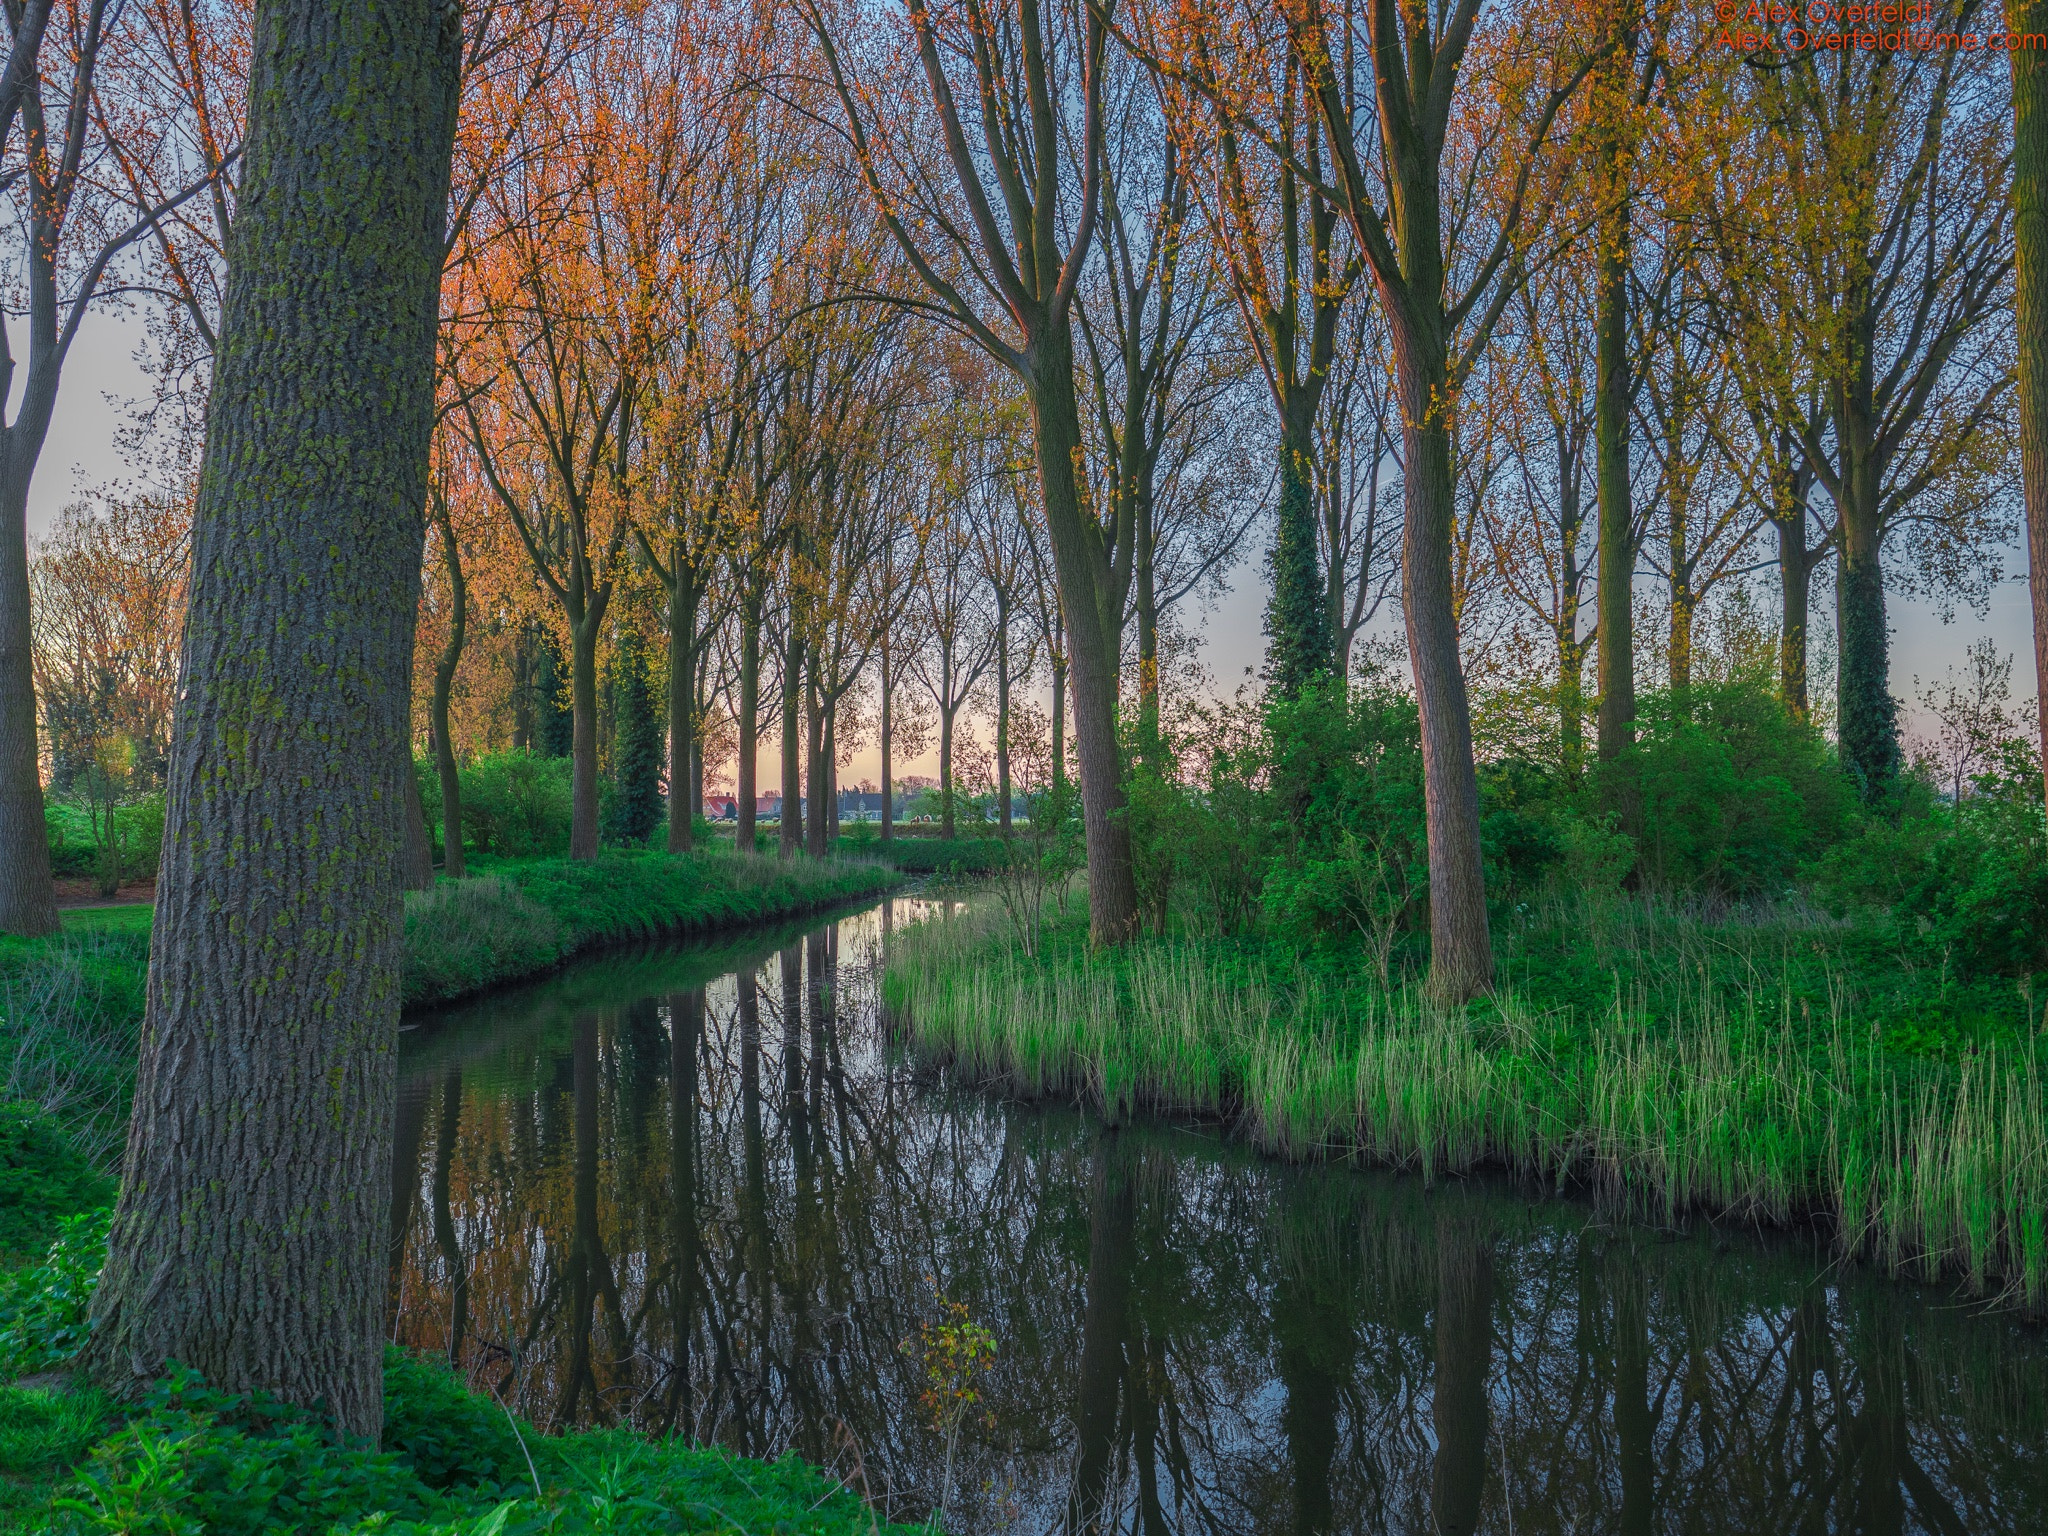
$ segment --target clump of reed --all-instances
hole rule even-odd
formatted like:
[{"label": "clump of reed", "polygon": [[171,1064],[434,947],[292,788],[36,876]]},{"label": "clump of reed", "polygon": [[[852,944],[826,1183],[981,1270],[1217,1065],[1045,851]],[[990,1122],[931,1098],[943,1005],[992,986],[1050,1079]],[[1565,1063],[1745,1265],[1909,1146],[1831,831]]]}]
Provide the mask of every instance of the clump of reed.
[{"label": "clump of reed", "polygon": [[997,911],[973,909],[899,932],[890,950],[883,995],[919,1049],[954,1063],[963,1076],[1025,1096],[1072,1096],[1118,1118],[1142,1109],[1234,1117],[1261,1146],[1286,1157],[1340,1156],[1419,1171],[1426,1179],[1487,1166],[1606,1189],[1659,1220],[1699,1210],[1765,1223],[1830,1219],[1843,1251],[1919,1277],[1953,1276],[2035,1306],[2048,1296],[2048,1106],[2039,1047],[2033,1039],[1948,1060],[1891,1056],[1852,1014],[1845,985],[1825,1018],[1795,1018],[1788,1001],[1767,1013],[1756,988],[1731,1000],[1697,963],[1701,944],[1753,941],[1759,966],[1786,935],[1759,921],[1734,940],[1711,935],[1697,916],[1609,913],[1597,942],[1660,947],[1670,958],[1656,1026],[1619,987],[1613,1008],[1598,1019],[1535,1009],[1510,986],[1482,1008],[1443,1010],[1412,985],[1353,984],[1185,939],[1147,941],[1107,954],[1072,945],[1024,958]]}]

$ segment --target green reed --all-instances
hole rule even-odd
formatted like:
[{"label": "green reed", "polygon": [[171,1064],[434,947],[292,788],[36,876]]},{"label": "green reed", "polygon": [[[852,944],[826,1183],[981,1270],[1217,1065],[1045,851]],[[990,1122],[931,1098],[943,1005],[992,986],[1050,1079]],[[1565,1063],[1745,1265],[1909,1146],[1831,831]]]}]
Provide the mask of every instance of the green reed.
[{"label": "green reed", "polygon": [[[1848,982],[1829,979],[1827,1009],[1795,1013],[1787,991],[1766,985],[1799,927],[1622,904],[1590,918],[1594,945],[1655,955],[1656,1022],[1650,1022],[1649,983],[1616,984],[1613,1006],[1600,1015],[1536,1007],[1511,984],[1484,1006],[1446,1011],[1411,984],[1387,988],[1299,969],[1288,975],[1272,957],[1190,939],[1147,940],[1117,953],[1054,945],[1034,960],[1020,954],[999,911],[978,907],[898,933],[890,951],[884,995],[918,1049],[954,1063],[962,1075],[1024,1096],[1074,1096],[1119,1119],[1140,1110],[1233,1116],[1262,1147],[1289,1157],[1343,1156],[1420,1171],[1426,1179],[1487,1165],[1605,1188],[1659,1220],[1701,1210],[1764,1223],[1831,1218],[1843,1251],[1924,1278],[1948,1274],[2034,1306],[2048,1293],[2048,1110],[2039,1048],[2033,1036],[1945,1060],[1892,1055],[1854,1014]],[[1729,945],[1743,983],[1725,985]]]}]

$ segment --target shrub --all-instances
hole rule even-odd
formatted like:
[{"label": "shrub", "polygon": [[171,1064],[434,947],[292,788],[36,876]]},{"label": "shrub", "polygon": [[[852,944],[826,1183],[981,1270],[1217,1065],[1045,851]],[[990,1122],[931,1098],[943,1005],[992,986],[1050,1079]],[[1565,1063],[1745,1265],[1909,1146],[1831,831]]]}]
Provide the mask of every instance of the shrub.
[{"label": "shrub", "polygon": [[1802,866],[1836,842],[1843,833],[1852,796],[1826,742],[1811,725],[1793,718],[1766,686],[1740,681],[1642,697],[1634,747],[1599,772],[1606,803],[1623,806],[1623,828],[1636,838],[1640,877],[1657,887],[1749,895],[1789,888]]},{"label": "shrub", "polygon": [[31,1374],[66,1363],[82,1348],[89,1331],[88,1309],[105,1257],[111,1210],[97,1209],[63,1218],[44,1262],[0,1277],[0,1378]]},{"label": "shrub", "polygon": [[566,853],[572,816],[570,759],[514,750],[480,757],[460,771],[465,835],[478,852],[516,858]]},{"label": "shrub", "polygon": [[403,1459],[423,1483],[434,1489],[482,1486],[516,1487],[529,1478],[528,1467],[519,1439],[503,1410],[490,1400],[473,1394],[446,1365],[387,1346],[384,1365],[385,1407],[383,1446]]},{"label": "shrub", "polygon": [[1298,698],[1272,701],[1265,722],[1276,850],[1264,884],[1263,907],[1275,931],[1300,943],[1356,933],[1362,923],[1378,932],[1392,903],[1396,930],[1417,922],[1426,868],[1419,720],[1413,699],[1373,679],[1347,687],[1332,680],[1304,688]]}]

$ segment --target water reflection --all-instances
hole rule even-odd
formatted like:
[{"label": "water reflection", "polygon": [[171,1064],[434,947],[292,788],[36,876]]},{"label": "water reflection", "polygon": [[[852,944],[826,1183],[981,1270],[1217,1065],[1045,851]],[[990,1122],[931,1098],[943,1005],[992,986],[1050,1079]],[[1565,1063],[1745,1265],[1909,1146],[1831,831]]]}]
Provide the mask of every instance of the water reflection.
[{"label": "water reflection", "polygon": [[734,947],[619,954],[424,1023],[407,1041],[393,1197],[391,1297],[397,1338],[439,1352],[542,1424],[627,1423],[771,1456],[791,1446],[836,1468],[896,1517],[921,1518],[943,1481],[943,1442],[920,1407],[924,1367],[904,1343],[952,1297],[995,1334],[1000,1352],[964,1436],[951,1523],[961,1531],[1169,1533],[1974,1532],[2048,1529],[2048,1351],[2037,1328],[1827,1268],[1825,1253],[1801,1242],[1641,1231],[1498,1184],[1447,1185],[1266,1162],[1200,1128],[1106,1128],[1080,1115],[996,1105],[912,1070],[882,1040],[873,957],[904,905]]}]

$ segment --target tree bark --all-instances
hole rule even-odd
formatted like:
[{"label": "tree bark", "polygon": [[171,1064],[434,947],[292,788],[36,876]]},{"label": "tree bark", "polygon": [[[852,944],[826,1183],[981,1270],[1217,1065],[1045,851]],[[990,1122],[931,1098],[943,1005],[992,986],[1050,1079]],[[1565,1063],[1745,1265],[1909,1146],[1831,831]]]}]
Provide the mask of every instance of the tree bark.
[{"label": "tree bark", "polygon": [[891,643],[885,632],[880,645],[880,683],[879,736],[881,800],[879,841],[887,844],[893,840],[892,717]]},{"label": "tree bark", "polygon": [[1809,611],[1812,569],[1818,554],[1805,546],[1804,505],[1794,505],[1789,516],[1774,515],[1773,522],[1777,537],[1781,580],[1780,687],[1785,708],[1797,719],[1806,720],[1810,714],[1808,667],[1809,647]]},{"label": "tree bark", "polygon": [[825,707],[818,674],[818,647],[810,647],[805,672],[806,738],[805,742],[808,815],[805,822],[805,849],[814,859],[826,856],[829,825],[827,770],[825,762],[826,742]]},{"label": "tree bark", "polygon": [[581,617],[571,616],[572,751],[572,819],[569,857],[574,860],[594,860],[599,854],[599,805],[597,721],[598,703],[595,654],[605,603],[601,600],[589,603]]},{"label": "tree bark", "polygon": [[955,837],[955,820],[954,789],[952,769],[953,757],[953,738],[956,707],[942,702],[941,707],[939,768],[941,811],[941,836],[949,841]]},{"label": "tree bark", "polygon": [[431,707],[431,720],[443,811],[444,874],[456,881],[465,877],[464,839],[459,772],[452,744],[449,714],[452,686],[466,640],[467,591],[458,542],[446,517],[437,520],[450,587],[449,634],[436,663]]},{"label": "tree bark", "polygon": [[1404,413],[1403,605],[1420,717],[1427,832],[1432,950],[1430,988],[1442,1001],[1459,1002],[1492,987],[1493,963],[1480,840],[1480,816],[1469,712],[1453,599],[1451,552],[1456,529],[1451,433],[1444,402],[1449,398],[1447,358],[1439,330],[1402,315],[1393,321]]},{"label": "tree bark", "polygon": [[1313,410],[1321,388],[1300,390],[1283,411],[1279,471],[1279,498],[1266,626],[1269,643],[1267,674],[1275,691],[1291,699],[1315,678],[1331,669],[1332,650],[1322,573],[1318,565],[1317,515],[1314,492]]},{"label": "tree bark", "polygon": [[792,615],[791,628],[784,659],[780,708],[780,758],[782,801],[779,828],[779,855],[786,860],[802,848],[804,819],[803,815],[800,746],[800,691],[802,687],[804,647]]},{"label": "tree bark", "polygon": [[55,934],[59,927],[48,847],[48,834],[39,760],[25,512],[30,477],[19,466],[0,466],[5,478],[0,483],[0,931],[28,936]]},{"label": "tree bark", "polygon": [[[1006,594],[998,594],[997,687],[996,751],[998,787],[998,823],[1000,833],[1006,840],[1013,831],[1010,741],[1011,704],[1011,677],[1009,641],[1010,619],[1009,605]],[[1141,691],[1143,687],[1143,664],[1141,660]]]},{"label": "tree bark", "polygon": [[130,1398],[175,1359],[227,1391],[265,1390],[296,1404],[324,1403],[343,1433],[375,1439],[382,1425],[382,1290],[393,1117],[402,920],[393,869],[402,816],[387,769],[405,744],[434,390],[434,345],[459,74],[460,11],[436,0],[361,6],[338,0],[276,0],[256,13],[245,168],[194,528],[192,575],[141,1061],[122,1190],[82,1368],[105,1389]]},{"label": "tree bark", "polygon": [[[2048,66],[2039,50],[2009,49],[2014,109],[2012,180],[2015,244],[2020,463],[2027,531],[2043,779],[2048,779]],[[2008,32],[2023,34],[2048,33],[2048,0],[2006,0]]]},{"label": "tree bark", "polygon": [[[396,758],[396,784],[404,819],[403,835],[400,850],[399,879],[402,889],[414,891],[431,890],[434,884],[432,853],[412,752],[411,732],[409,722]],[[408,699],[411,692],[408,664]]]},{"label": "tree bark", "polygon": [[756,836],[760,646],[760,600],[750,593],[742,603],[736,762],[737,820],[735,850],[753,854]]},{"label": "tree bark", "polygon": [[1070,648],[1076,743],[1079,755],[1092,942],[1121,944],[1136,930],[1137,906],[1116,728],[1117,664],[1114,633],[1109,633],[1098,604],[1099,584],[1076,477],[1082,446],[1074,382],[1071,328],[1065,324],[1043,326],[1028,351],[1037,465]]},{"label": "tree bark", "polygon": [[[1598,713],[1597,748],[1601,762],[1611,761],[1631,746],[1636,708],[1633,660],[1633,572],[1635,549],[1629,468],[1630,373],[1627,298],[1630,251],[1629,213],[1626,201],[1620,201],[1602,224],[1597,302],[1596,473],[1599,522],[1597,554]],[[1619,151],[1609,138],[1609,167],[1619,159]]]},{"label": "tree bark", "polygon": [[696,625],[699,596],[697,583],[685,577],[682,550],[675,550],[668,627],[669,823],[667,845],[672,854],[692,851],[694,822],[702,807],[701,797],[693,796],[691,780],[694,748]]},{"label": "tree bark", "polygon": [[1875,454],[1858,441],[1857,416],[1846,412],[1847,421],[1837,420],[1841,467],[1840,525],[1842,542],[1837,591],[1838,655],[1838,737],[1843,765],[1868,804],[1883,800],[1895,784],[1901,764],[1896,702],[1889,690],[1889,636],[1881,560],[1883,532],[1879,512],[1879,473]]}]

